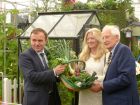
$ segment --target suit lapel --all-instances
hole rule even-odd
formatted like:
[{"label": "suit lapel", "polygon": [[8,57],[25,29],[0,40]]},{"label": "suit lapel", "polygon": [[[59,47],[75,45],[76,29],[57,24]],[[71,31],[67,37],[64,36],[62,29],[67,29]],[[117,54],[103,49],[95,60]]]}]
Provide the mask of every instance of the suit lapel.
[{"label": "suit lapel", "polygon": [[111,61],[111,62],[108,66],[104,80],[105,80],[109,70],[110,70],[110,67],[113,60],[118,50],[121,45],[121,43],[118,43],[118,44],[115,49],[113,53],[113,55]]},{"label": "suit lapel", "polygon": [[46,69],[50,68],[49,67],[49,61],[51,58],[49,56],[50,54],[45,48],[44,52],[47,58],[48,62]]},{"label": "suit lapel", "polygon": [[30,47],[31,54],[33,54],[35,62],[37,62],[37,64],[41,66],[41,70],[44,70],[44,67],[37,53],[31,48]]},{"label": "suit lapel", "polygon": [[118,50],[121,45],[121,43],[118,43],[118,44],[115,49],[113,53],[112,59],[112,61],[115,56]]}]

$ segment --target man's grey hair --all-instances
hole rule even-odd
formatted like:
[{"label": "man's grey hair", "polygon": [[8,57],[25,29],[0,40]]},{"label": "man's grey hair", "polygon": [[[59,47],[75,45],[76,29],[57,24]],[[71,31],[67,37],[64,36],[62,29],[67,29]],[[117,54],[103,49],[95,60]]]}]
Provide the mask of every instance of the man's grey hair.
[{"label": "man's grey hair", "polygon": [[111,34],[115,36],[116,35],[118,35],[120,40],[120,34],[119,26],[115,25],[105,25],[103,29],[101,30],[107,30],[105,29],[110,30]]}]

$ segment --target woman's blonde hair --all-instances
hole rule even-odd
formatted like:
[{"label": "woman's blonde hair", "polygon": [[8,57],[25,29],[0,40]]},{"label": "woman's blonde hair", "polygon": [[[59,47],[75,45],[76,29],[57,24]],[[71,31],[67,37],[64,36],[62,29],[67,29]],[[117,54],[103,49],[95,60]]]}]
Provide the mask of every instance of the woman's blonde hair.
[{"label": "woman's blonde hair", "polygon": [[90,53],[91,53],[90,49],[87,44],[87,37],[89,33],[93,33],[92,34],[97,41],[98,41],[98,44],[95,56],[94,57],[95,60],[97,60],[101,58],[107,51],[104,46],[102,39],[101,32],[98,28],[91,28],[93,29],[89,29],[85,34],[83,44],[82,50],[79,56],[79,59],[85,61],[90,57]]}]

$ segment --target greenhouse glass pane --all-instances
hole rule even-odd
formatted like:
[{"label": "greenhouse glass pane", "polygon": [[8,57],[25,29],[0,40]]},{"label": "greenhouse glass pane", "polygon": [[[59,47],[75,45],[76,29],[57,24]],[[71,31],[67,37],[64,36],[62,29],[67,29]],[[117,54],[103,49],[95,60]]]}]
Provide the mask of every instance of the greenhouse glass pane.
[{"label": "greenhouse glass pane", "polygon": [[78,34],[82,28],[83,26],[87,21],[91,15],[91,13],[86,13],[88,14],[66,14],[63,18],[59,23],[53,30],[50,34],[49,37],[77,37],[78,35]]},{"label": "greenhouse glass pane", "polygon": [[55,27],[54,26],[62,16],[63,15],[42,15],[38,17],[32,24],[21,36],[28,37],[30,36],[31,31],[35,28],[43,28],[47,33],[53,28],[51,27]]},{"label": "greenhouse glass pane", "polygon": [[96,15],[95,14],[89,24],[91,24],[95,25],[100,26],[100,23]]}]

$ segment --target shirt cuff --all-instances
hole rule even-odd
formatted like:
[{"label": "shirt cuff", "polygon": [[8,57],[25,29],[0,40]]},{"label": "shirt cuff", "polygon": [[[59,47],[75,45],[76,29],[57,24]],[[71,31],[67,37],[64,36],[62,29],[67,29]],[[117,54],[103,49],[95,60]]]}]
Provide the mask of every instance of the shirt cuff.
[{"label": "shirt cuff", "polygon": [[57,73],[53,70],[54,72],[54,74],[58,79],[59,75],[57,75]]}]

